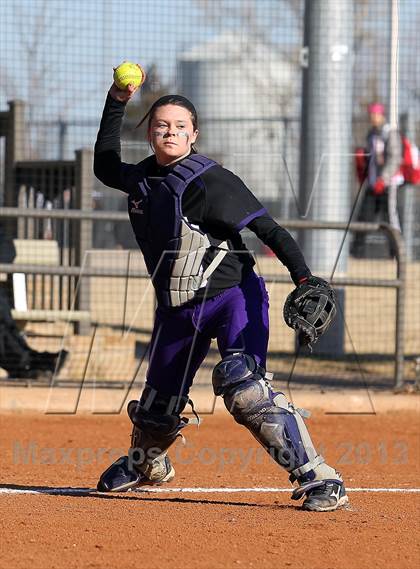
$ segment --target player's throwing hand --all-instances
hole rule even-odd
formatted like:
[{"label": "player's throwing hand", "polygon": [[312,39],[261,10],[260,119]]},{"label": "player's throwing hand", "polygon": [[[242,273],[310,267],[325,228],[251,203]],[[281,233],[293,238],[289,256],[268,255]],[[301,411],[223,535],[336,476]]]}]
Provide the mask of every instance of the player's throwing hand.
[{"label": "player's throwing hand", "polygon": [[127,62],[123,62],[121,65],[114,69],[114,81],[109,91],[109,95],[115,100],[123,103],[127,103],[141,86],[144,83],[146,75],[144,71],[140,65]]}]

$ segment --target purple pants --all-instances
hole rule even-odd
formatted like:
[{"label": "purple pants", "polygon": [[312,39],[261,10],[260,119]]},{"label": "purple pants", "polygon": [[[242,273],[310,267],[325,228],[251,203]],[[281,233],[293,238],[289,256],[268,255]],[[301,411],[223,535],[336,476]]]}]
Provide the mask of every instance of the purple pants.
[{"label": "purple pants", "polygon": [[265,367],[268,342],[269,321],[268,316],[268,295],[263,278],[252,272],[238,285],[228,289],[196,306],[169,308],[158,306],[156,313],[149,354],[149,367],[147,373],[147,384],[163,394],[182,396],[187,395],[197,371],[209,351],[212,338],[216,338],[221,358],[235,351],[242,351],[253,356],[261,366]]}]

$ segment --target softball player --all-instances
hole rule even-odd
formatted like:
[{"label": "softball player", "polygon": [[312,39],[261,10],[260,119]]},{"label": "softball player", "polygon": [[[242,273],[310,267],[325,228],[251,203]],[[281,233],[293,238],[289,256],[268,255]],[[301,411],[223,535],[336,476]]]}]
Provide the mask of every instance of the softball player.
[{"label": "softball player", "polygon": [[126,104],[136,90],[132,85],[122,92],[114,83],[108,93],[95,148],[94,171],[103,183],[126,193],[131,224],[156,292],[157,306],[150,348],[146,383],[140,401],[129,402],[128,413],[133,425],[131,449],[101,474],[97,490],[108,492],[124,491],[147,484],[158,484],[172,480],[175,473],[167,452],[188,422],[181,414],[189,401],[188,394],[196,372],[207,354],[212,338],[216,338],[221,359],[212,372],[214,393],[223,397],[226,407],[237,422],[245,426],[270,454],[289,474],[290,481],[296,485],[291,498],[304,498],[303,509],[318,511],[334,510],[348,501],[342,478],[315,450],[302,417],[284,395],[273,391],[265,370],[269,331],[268,297],[264,282],[253,270],[254,260],[242,241],[240,231],[246,227],[255,233],[277,256],[288,269],[296,288],[286,301],[285,316],[287,323],[298,331],[303,342],[315,341],[330,323],[335,311],[333,291],[326,282],[312,275],[296,243],[289,233],[277,224],[240,178],[210,159],[197,153],[194,147],[199,132],[197,112],[190,100],[178,95],[164,96],[155,102],[146,116],[148,139],[154,154],[135,165],[123,163],[120,157],[120,130]]}]

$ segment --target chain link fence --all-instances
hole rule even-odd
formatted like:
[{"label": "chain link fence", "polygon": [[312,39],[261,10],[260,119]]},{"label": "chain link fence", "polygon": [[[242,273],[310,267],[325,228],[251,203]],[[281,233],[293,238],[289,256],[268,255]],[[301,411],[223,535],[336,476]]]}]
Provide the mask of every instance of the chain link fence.
[{"label": "chain link fence", "polygon": [[[414,0],[315,0],[142,0],[99,0],[66,2],[62,0],[3,0],[0,21],[0,157],[1,161],[0,206],[48,209],[126,211],[125,195],[104,186],[88,173],[90,156],[76,158],[76,149],[93,149],[106,93],[112,81],[113,68],[125,59],[139,62],[147,71],[147,81],[126,110],[122,133],[123,160],[136,163],[151,153],[142,130],[134,127],[156,98],[170,92],[185,94],[196,104],[200,120],[199,151],[212,157],[240,176],[275,218],[288,221],[391,223],[401,229],[406,252],[406,313],[402,342],[405,361],[404,378],[415,381],[416,360],[420,353],[418,313],[420,309],[420,186],[407,179],[393,182],[382,195],[374,197],[369,180],[360,180],[360,157],[369,152],[368,134],[373,122],[367,106],[375,101],[384,107],[384,122],[410,142],[414,161],[415,145],[420,143],[419,3]],[[245,233],[245,238],[256,257],[258,270],[268,278],[271,302],[270,367],[282,383],[391,387],[395,380],[396,288],[359,285],[338,287],[342,317],[329,348],[296,357],[294,337],[282,322],[282,304],[293,283],[275,282],[277,276],[287,278],[287,271],[253,234]],[[90,379],[121,382],[129,380],[150,337],[154,300],[150,287],[142,294],[147,281],[100,276],[89,279],[88,291],[77,310],[91,315],[90,325],[82,318],[67,330],[65,321],[25,323],[31,342],[42,349],[58,348],[64,338],[72,354],[61,378],[81,380],[90,349]],[[111,218],[86,222],[49,220],[7,225],[11,237],[27,244],[21,246],[37,264],[80,267],[87,257],[96,268],[132,268],[142,263],[128,222]],[[358,233],[334,230],[306,231],[292,230],[313,272],[339,283],[341,279],[398,280],[394,249],[381,232]],[[76,300],[78,281],[74,275],[58,282],[35,278],[26,284],[30,309],[69,311]],[[213,349],[197,381],[208,383],[217,352]],[[92,322],[100,322],[95,341],[106,347],[106,358],[91,344]],[[41,259],[40,240],[54,242],[46,262]],[[131,334],[124,333],[131,311],[139,318]],[[143,298],[140,311],[137,301],[139,293]]]}]

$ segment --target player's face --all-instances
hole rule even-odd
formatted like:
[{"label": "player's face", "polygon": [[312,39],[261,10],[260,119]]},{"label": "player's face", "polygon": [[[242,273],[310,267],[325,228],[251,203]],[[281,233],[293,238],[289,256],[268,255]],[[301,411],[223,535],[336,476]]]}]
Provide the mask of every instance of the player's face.
[{"label": "player's face", "polygon": [[198,132],[194,128],[190,111],[181,106],[169,104],[157,108],[152,118],[148,134],[149,140],[154,150],[158,164],[167,165],[189,154],[191,150],[191,145],[197,140]]},{"label": "player's face", "polygon": [[370,113],[369,116],[370,122],[373,127],[380,127],[384,124],[385,120],[384,114],[380,113]]}]

